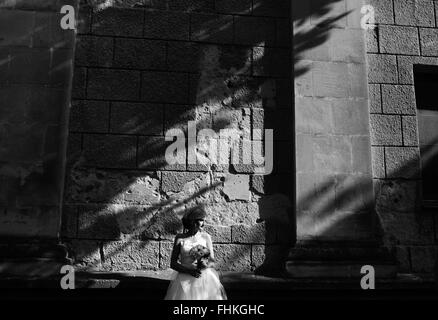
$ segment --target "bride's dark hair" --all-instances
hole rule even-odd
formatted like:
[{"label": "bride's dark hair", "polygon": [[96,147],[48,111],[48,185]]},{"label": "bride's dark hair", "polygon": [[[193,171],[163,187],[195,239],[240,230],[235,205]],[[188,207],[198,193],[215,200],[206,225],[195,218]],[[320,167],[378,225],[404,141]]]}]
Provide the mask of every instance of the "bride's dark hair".
[{"label": "bride's dark hair", "polygon": [[191,226],[191,224],[190,222],[197,219],[204,219],[206,215],[206,211],[205,211],[204,207],[200,206],[190,209],[184,216],[183,215],[182,222],[184,230],[189,230]]}]

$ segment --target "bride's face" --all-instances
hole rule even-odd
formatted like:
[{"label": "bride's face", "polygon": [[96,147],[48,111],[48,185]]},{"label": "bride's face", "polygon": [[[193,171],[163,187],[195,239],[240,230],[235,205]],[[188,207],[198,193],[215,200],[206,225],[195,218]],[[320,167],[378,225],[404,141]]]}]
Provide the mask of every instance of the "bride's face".
[{"label": "bride's face", "polygon": [[204,225],[204,219],[196,219],[191,221],[191,230],[192,232],[196,232],[200,230],[201,230]]}]

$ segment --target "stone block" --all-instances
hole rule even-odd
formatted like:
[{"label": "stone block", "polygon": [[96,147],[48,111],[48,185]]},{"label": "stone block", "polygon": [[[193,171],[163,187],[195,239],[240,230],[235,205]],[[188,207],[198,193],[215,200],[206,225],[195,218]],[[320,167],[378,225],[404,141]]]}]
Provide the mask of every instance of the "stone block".
[{"label": "stone block", "polygon": [[159,265],[159,242],[153,241],[148,241],[146,242],[134,240],[128,241],[107,242],[103,244],[103,264],[102,266],[104,270],[112,271],[129,270],[157,269]]},{"label": "stone block", "polygon": [[379,24],[393,24],[394,22],[394,12],[393,1],[389,0],[368,0],[365,2],[373,6],[375,10],[375,22]]},{"label": "stone block", "polygon": [[276,41],[276,20],[270,18],[250,17],[246,17],[242,16],[235,20],[234,25],[234,39],[235,43],[240,45],[263,46],[270,46],[275,45]]},{"label": "stone block", "polygon": [[397,65],[396,56],[392,55],[367,54],[368,64],[368,81],[371,83],[397,83],[398,79],[397,72]]},{"label": "stone block", "polygon": [[218,13],[233,14],[242,14],[247,15],[251,14],[252,6],[252,1],[250,0],[216,0],[215,3],[215,9]]},{"label": "stone block", "polygon": [[211,43],[218,43],[233,44],[233,16],[229,15],[201,14],[191,14],[191,27],[190,40]]},{"label": "stone block", "polygon": [[91,19],[92,11],[90,7],[85,5],[86,6],[80,6],[78,14],[77,27],[77,31],[79,35],[82,34],[89,34],[91,31]]},{"label": "stone block", "polygon": [[170,164],[166,162],[165,155],[168,146],[174,142],[169,141],[165,141],[165,137],[158,137],[144,136],[139,138],[138,143],[138,167],[142,169],[156,170],[160,169],[167,170],[186,170],[186,158],[184,153],[182,158],[177,158],[178,162],[174,164]]},{"label": "stone block", "polygon": [[80,99],[84,99],[86,96],[86,85],[87,69],[85,68],[75,67],[74,69],[72,87],[72,98]]},{"label": "stone block", "polygon": [[179,192],[183,191],[185,185],[190,182],[200,177],[203,173],[189,172],[162,172],[162,179],[161,184],[162,182],[161,188],[163,192]]},{"label": "stone block", "polygon": [[178,209],[178,204],[175,206],[171,206],[159,211],[155,213],[146,221],[141,224],[141,228],[138,229],[141,233],[141,238],[144,240],[152,239],[157,240],[174,240],[176,234],[182,232],[183,226],[181,221],[182,215],[177,213],[173,208]]},{"label": "stone block", "polygon": [[336,99],[332,101],[332,110],[333,128],[332,130],[334,134],[349,135],[369,135],[369,124],[368,119],[369,111],[366,99],[358,99],[354,100],[348,99]]},{"label": "stone block", "polygon": [[343,63],[314,62],[312,71],[313,77],[314,93],[316,97],[326,97],[341,98],[349,96],[350,86],[348,71],[348,65],[345,63]]},{"label": "stone block", "polygon": [[380,52],[383,53],[395,54],[416,55],[420,55],[418,32],[417,28],[412,27],[392,26],[383,25],[379,27]]},{"label": "stone block", "polygon": [[420,157],[419,148],[415,147],[386,147],[385,150],[386,170],[388,178],[398,178],[415,179],[420,177]]},{"label": "stone block", "polygon": [[403,140],[403,145],[408,146],[418,146],[419,142],[418,140],[419,140],[417,128],[418,128],[417,122],[417,118],[414,116],[403,116],[402,118]]},{"label": "stone block", "polygon": [[144,37],[149,38],[157,39],[188,40],[190,35],[190,15],[186,13],[181,12],[161,11],[157,11],[145,11]]},{"label": "stone block", "polygon": [[425,56],[438,56],[438,31],[437,29],[425,28],[420,28],[421,53]]},{"label": "stone block", "polygon": [[311,134],[327,134],[333,132],[333,122],[332,103],[327,103],[326,99],[318,98],[304,97],[304,98],[295,98],[295,121],[296,131],[300,133]]},{"label": "stone block", "polygon": [[[349,218],[354,225],[358,220],[367,224],[366,219],[361,219],[359,212],[370,212],[374,205],[373,188],[373,182],[370,174],[364,173],[366,174],[360,174],[350,175],[340,174],[336,175],[335,194],[335,200],[334,207],[339,212],[353,212],[357,214],[357,218],[351,217],[347,214],[343,217],[344,221],[338,226],[342,229],[348,225]],[[366,226],[354,226],[358,228],[355,231],[359,234],[361,230],[359,229]],[[333,210],[333,205],[326,207],[326,211]],[[351,233],[348,230],[345,234]]]},{"label": "stone block", "polygon": [[166,68],[166,43],[163,41],[146,40],[134,39],[116,39],[115,42],[114,65],[121,68],[146,69],[156,69],[158,70]]},{"label": "stone block", "polygon": [[369,104],[370,112],[373,113],[382,113],[381,91],[381,88],[379,84],[370,84],[368,85],[369,99]]},{"label": "stone block", "polygon": [[434,25],[434,13],[433,2],[435,1],[429,0],[398,0],[394,2],[395,22],[398,25],[420,26],[433,27]]},{"label": "stone block", "polygon": [[370,140],[369,136],[351,136],[352,154],[352,169],[354,173],[370,174],[372,171],[371,151],[371,147]]},{"label": "stone block", "polygon": [[414,246],[410,247],[412,270],[413,272],[424,273],[432,273],[436,272],[436,266],[438,258],[438,251],[436,246]]},{"label": "stone block", "polygon": [[169,241],[160,241],[160,249],[159,258],[160,256],[159,267],[161,269],[166,269],[170,268],[171,258],[171,253],[173,249],[173,242]]},{"label": "stone block", "polygon": [[368,70],[365,64],[359,64],[353,63],[348,65],[348,70],[349,92],[349,97],[358,98],[368,98],[367,81],[367,74]]},{"label": "stone block", "polygon": [[213,243],[231,243],[231,227],[227,226],[221,226],[210,224],[204,224],[204,231],[208,233],[211,237]]},{"label": "stone block", "polygon": [[294,81],[295,86],[294,90],[297,97],[302,96],[313,96],[314,86],[313,81],[313,77],[312,72],[308,72],[313,69],[313,61],[299,60],[294,62],[295,72],[295,83]]},{"label": "stone block", "polygon": [[32,35],[34,31],[35,21],[35,11],[7,10],[2,10],[0,13],[0,46],[23,46],[30,47],[32,44]]},{"label": "stone block", "polygon": [[142,81],[141,96],[142,100],[150,102],[179,103],[183,104],[188,102],[189,87],[188,84],[189,82],[188,75],[184,73],[166,72],[158,72],[148,71],[142,73]]},{"label": "stone block", "polygon": [[252,245],[251,260],[252,267],[256,267],[256,272],[260,272],[262,275],[265,272],[273,271],[280,272],[285,261],[287,256],[288,251],[287,246],[275,245]]},{"label": "stone block", "polygon": [[70,131],[91,132],[99,133],[103,133],[108,132],[109,120],[109,103],[100,101],[75,100],[71,103],[69,126]]},{"label": "stone block", "polygon": [[88,78],[87,97],[92,99],[125,100],[138,100],[140,91],[140,72],[136,71],[101,69],[88,69]]},{"label": "stone block", "polygon": [[416,107],[414,87],[405,85],[382,85],[382,104],[384,113],[395,114],[405,114],[412,115],[416,114]]},{"label": "stone block", "polygon": [[202,67],[201,63],[202,59],[202,54],[201,47],[199,44],[192,42],[168,42],[167,64],[169,69],[175,71],[183,71],[192,72],[201,71]]},{"label": "stone block", "polygon": [[169,7],[169,9],[178,11],[189,12],[213,12],[214,10],[214,0],[175,0],[168,3]]},{"label": "stone block", "polygon": [[75,264],[83,264],[96,267],[100,266],[101,260],[101,256],[100,251],[101,245],[98,241],[88,240],[70,240],[67,244],[69,251],[73,258]]},{"label": "stone block", "polygon": [[305,226],[313,223],[311,219],[307,221],[307,216],[300,217],[306,212],[323,212],[325,207],[328,205],[332,205],[335,198],[335,191],[336,179],[334,175],[314,173],[297,173],[297,208],[300,212],[298,215],[297,220],[303,220],[302,225]]},{"label": "stone block", "polygon": [[206,223],[221,226],[230,226],[235,225],[240,223],[250,225],[254,225],[259,217],[259,210],[257,203],[233,202],[214,202],[206,208],[207,214]]},{"label": "stone block", "polygon": [[76,161],[77,161],[81,153],[82,136],[81,134],[69,133],[68,137],[67,150],[67,166],[71,166],[69,165],[72,164]]},{"label": "stone block", "polygon": [[[401,212],[414,212],[418,204],[419,194],[419,184],[417,181],[397,180],[389,180],[387,181],[381,180],[375,182],[376,202],[376,207],[378,211],[387,214],[388,211],[395,215]],[[400,230],[404,230],[402,226]],[[394,219],[398,219],[395,216]]]},{"label": "stone block", "polygon": [[371,148],[372,152],[372,164],[373,178],[380,178],[382,179],[386,177],[385,168],[385,159],[384,148],[382,147],[373,147]]},{"label": "stone block", "polygon": [[11,83],[32,83],[44,85],[49,83],[50,75],[50,61],[51,55],[49,49],[41,49],[18,48],[10,50],[10,71],[9,78]]},{"label": "stone block", "polygon": [[398,65],[399,79],[399,84],[409,84],[414,85],[413,67],[415,64],[432,65],[438,66],[438,58],[432,57],[405,56],[397,56]]},{"label": "stone block", "polygon": [[275,234],[270,236],[267,235],[267,231],[264,223],[249,226],[241,224],[232,226],[231,228],[232,242],[235,243],[240,243],[253,244],[257,243],[260,244],[265,243],[267,238],[271,238],[271,241],[275,240]]},{"label": "stone block", "polygon": [[164,106],[158,104],[136,103],[115,102],[111,104],[111,125],[110,130],[112,133],[131,134],[154,135],[163,135],[163,122]]},{"label": "stone block", "polygon": [[313,163],[314,167],[317,172],[333,173],[334,172],[351,172],[352,168],[352,149],[350,137],[336,136],[317,136],[312,139]]},{"label": "stone block", "polygon": [[130,9],[110,7],[103,10],[98,10],[93,12],[92,22],[92,33],[99,35],[123,36],[134,37],[142,37],[143,33],[143,29],[144,11],[140,9]]},{"label": "stone block", "polygon": [[250,175],[240,175],[242,174],[235,175],[229,174],[225,176],[223,191],[226,196],[230,201],[237,200],[241,200],[250,201],[249,182]]},{"label": "stone block", "polygon": [[223,271],[241,271],[239,272],[249,271],[251,268],[251,245],[229,244],[214,244],[214,252],[216,263],[216,268]]},{"label": "stone block", "polygon": [[378,29],[374,28],[376,29],[369,29],[367,30],[365,35],[366,39],[366,49],[367,53],[378,53],[379,48],[378,47]]},{"label": "stone block", "polygon": [[87,206],[80,206],[77,208],[78,212],[78,238],[83,239],[119,239],[120,235],[120,229],[117,220],[117,218],[113,210],[102,205],[89,205]]},{"label": "stone block", "polygon": [[[94,166],[108,168],[136,168],[136,152],[137,138],[134,136],[110,135],[101,135],[85,134],[83,144],[83,154],[86,160],[86,166]],[[114,150],[118,150],[118,152],[114,152]]]},{"label": "stone block", "polygon": [[365,62],[365,47],[363,30],[359,29],[333,29],[330,36],[329,43],[329,47],[330,61],[364,64]]},{"label": "stone block", "polygon": [[384,115],[370,114],[371,136],[371,141],[372,145],[402,145],[401,119],[399,116],[391,115]]}]

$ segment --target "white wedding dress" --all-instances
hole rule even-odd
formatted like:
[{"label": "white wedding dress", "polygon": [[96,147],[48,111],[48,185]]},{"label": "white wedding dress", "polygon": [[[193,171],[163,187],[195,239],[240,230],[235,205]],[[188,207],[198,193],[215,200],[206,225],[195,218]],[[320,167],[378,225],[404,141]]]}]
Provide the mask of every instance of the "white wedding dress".
[{"label": "white wedding dress", "polygon": [[[174,273],[166,294],[165,300],[226,300],[227,298],[224,288],[221,283],[218,275],[215,269],[211,268],[202,269],[199,279],[191,275],[174,271]],[[195,260],[189,254],[191,248],[199,244],[208,247],[205,238],[198,235],[193,237],[188,238],[181,240],[180,263],[184,266],[190,268],[195,268]]]}]

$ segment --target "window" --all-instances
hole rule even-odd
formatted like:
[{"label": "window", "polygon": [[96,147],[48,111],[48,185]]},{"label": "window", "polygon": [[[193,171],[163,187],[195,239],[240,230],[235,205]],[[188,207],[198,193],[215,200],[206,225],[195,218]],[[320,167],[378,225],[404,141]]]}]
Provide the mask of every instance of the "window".
[{"label": "window", "polygon": [[417,107],[419,139],[422,171],[422,187],[423,205],[428,206],[438,207],[438,67],[432,66],[414,66],[414,73],[415,90]]}]

